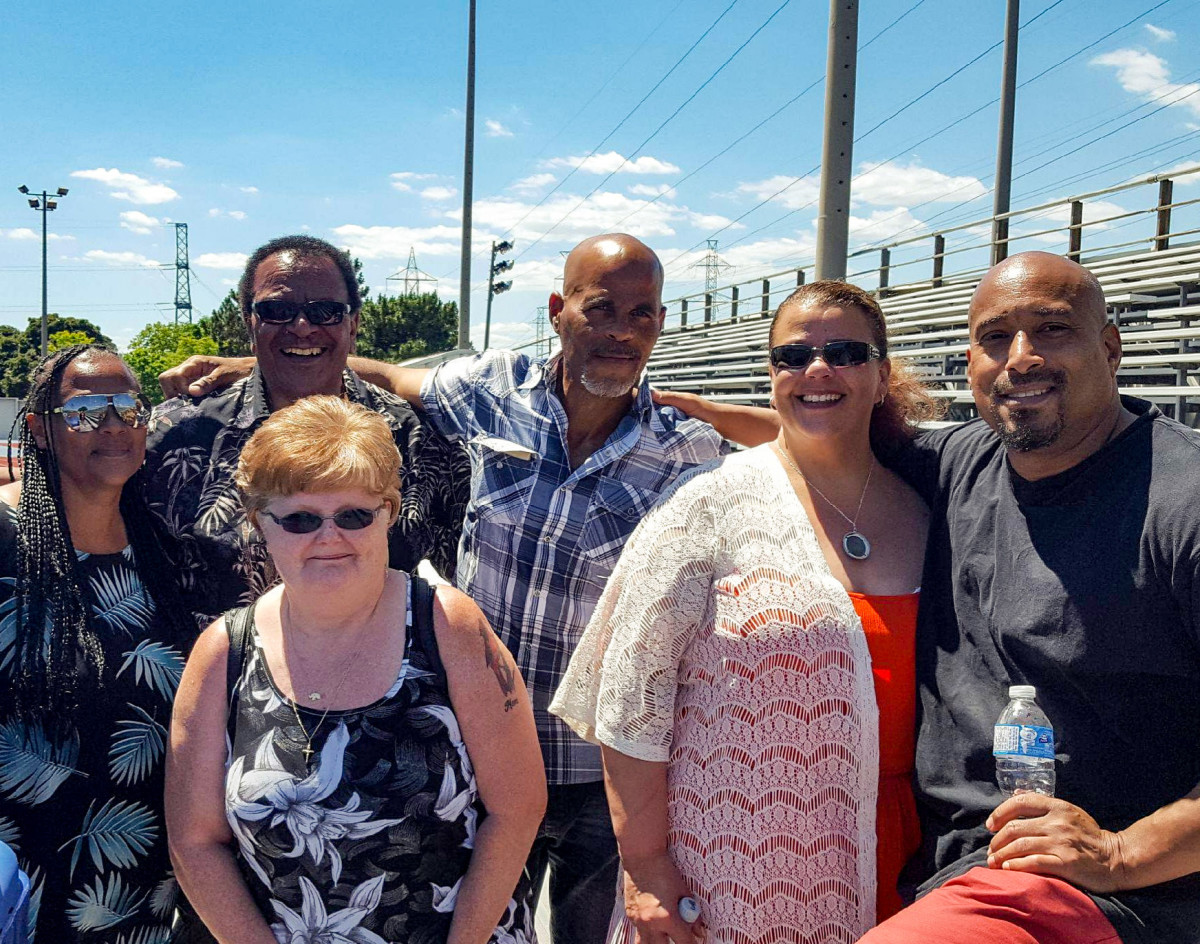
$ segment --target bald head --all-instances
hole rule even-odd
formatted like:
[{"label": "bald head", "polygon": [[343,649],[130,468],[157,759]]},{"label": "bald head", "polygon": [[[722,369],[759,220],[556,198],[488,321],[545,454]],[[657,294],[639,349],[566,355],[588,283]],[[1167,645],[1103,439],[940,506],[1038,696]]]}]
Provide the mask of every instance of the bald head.
[{"label": "bald head", "polygon": [[1086,268],[1062,256],[1042,251],[1031,251],[1013,255],[989,269],[974,292],[969,311],[969,324],[974,325],[983,310],[990,310],[998,296],[1015,300],[1031,296],[1049,297],[1068,302],[1076,313],[1093,318],[1099,327],[1107,321],[1104,292],[1096,279]]},{"label": "bald head", "polygon": [[585,286],[593,283],[601,273],[627,269],[640,269],[653,278],[661,294],[663,279],[663,267],[657,255],[640,240],[627,234],[604,234],[585,239],[570,252],[565,262],[563,295],[568,297]]}]

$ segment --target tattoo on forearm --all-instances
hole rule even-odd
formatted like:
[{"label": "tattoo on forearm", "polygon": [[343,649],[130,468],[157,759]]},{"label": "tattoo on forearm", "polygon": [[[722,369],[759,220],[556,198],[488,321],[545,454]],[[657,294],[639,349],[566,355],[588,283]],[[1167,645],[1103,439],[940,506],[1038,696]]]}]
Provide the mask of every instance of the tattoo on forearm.
[{"label": "tattoo on forearm", "polygon": [[485,628],[480,627],[480,635],[484,645],[486,665],[494,674],[505,698],[504,709],[506,713],[517,706],[518,702],[514,696],[516,689],[514,667],[504,659],[500,644],[494,635],[488,632]]}]

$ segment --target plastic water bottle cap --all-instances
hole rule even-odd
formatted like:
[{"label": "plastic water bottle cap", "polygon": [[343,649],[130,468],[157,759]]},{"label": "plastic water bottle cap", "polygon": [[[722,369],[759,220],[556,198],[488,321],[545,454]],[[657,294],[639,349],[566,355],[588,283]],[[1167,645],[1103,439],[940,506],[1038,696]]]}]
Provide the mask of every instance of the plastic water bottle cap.
[{"label": "plastic water bottle cap", "polygon": [[1009,699],[1018,699],[1032,701],[1036,699],[1036,687],[1031,685],[1014,685],[1009,687],[1008,692]]}]

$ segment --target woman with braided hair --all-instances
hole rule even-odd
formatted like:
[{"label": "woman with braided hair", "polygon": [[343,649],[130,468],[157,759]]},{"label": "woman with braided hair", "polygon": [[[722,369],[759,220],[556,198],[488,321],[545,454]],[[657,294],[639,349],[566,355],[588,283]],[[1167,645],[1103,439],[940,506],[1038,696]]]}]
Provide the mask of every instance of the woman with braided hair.
[{"label": "woman with braided hair", "polygon": [[25,478],[0,488],[0,838],[14,848],[31,881],[30,923],[40,942],[91,944],[166,941],[178,888],[170,871],[162,809],[164,747],[173,698],[196,627],[178,602],[168,561],[138,494],[149,415],[132,372],[112,350],[96,345],[77,345],[52,353],[36,367],[18,425]]}]

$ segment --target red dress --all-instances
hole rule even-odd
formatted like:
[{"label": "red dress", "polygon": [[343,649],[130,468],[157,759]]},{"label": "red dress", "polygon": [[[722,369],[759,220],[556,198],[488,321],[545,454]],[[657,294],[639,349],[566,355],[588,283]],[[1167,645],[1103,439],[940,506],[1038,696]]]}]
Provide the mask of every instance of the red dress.
[{"label": "red dress", "polygon": [[881,922],[904,907],[896,888],[900,870],[920,844],[920,830],[912,787],[915,745],[915,633],[919,594],[891,595],[867,595],[851,592],[849,596],[862,623],[871,655],[875,692],[879,710],[880,769],[877,808],[877,921]]}]

